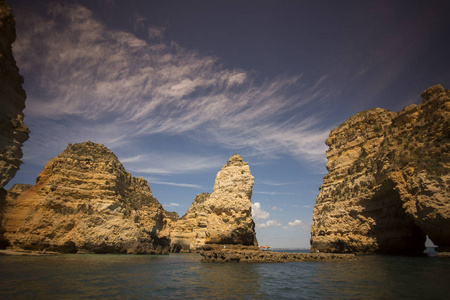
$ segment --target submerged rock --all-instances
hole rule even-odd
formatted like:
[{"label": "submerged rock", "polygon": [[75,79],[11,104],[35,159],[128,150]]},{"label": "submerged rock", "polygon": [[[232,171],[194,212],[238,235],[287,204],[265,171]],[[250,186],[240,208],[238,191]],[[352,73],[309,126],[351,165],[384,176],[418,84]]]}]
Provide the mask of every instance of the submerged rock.
[{"label": "submerged rock", "polygon": [[114,154],[101,144],[87,142],[68,146],[61,154],[49,161],[37,178],[36,185],[17,195],[12,189],[8,192],[7,205],[4,216],[5,237],[12,247],[30,250],[45,250],[74,253],[78,252],[91,253],[167,253],[170,245],[168,238],[161,233],[166,225],[167,218],[161,204],[154,198],[147,182],[142,177],[134,177],[127,172]]},{"label": "submerged rock", "polygon": [[256,238],[255,225],[252,218],[251,205],[252,188],[254,183],[254,178],[247,163],[243,161],[241,156],[236,154],[230,157],[229,161],[222,168],[219,172],[216,177],[213,193],[211,194],[206,193],[198,195],[185,215],[179,220],[171,226],[170,237],[173,250],[190,251],[194,251],[202,249],[221,249],[225,247],[234,247],[243,248],[247,247],[256,249],[258,245]]},{"label": "submerged rock", "polygon": [[312,262],[323,261],[346,260],[350,260],[355,259],[356,255],[352,254],[319,253],[293,253],[281,252],[259,251],[254,251],[224,250],[217,250],[213,251],[201,251],[202,258],[202,262],[206,262],[223,263],[227,262],[256,263],[273,263],[296,262]]},{"label": "submerged rock", "polygon": [[327,165],[328,173],[325,177],[315,204],[311,232],[311,252],[336,252],[419,254],[423,253],[426,234],[438,246],[437,250],[442,251],[450,249],[450,107],[450,92],[438,84],[422,94],[423,102],[419,105],[410,105],[398,113],[378,108],[356,114],[331,132],[326,142],[329,147],[327,154],[328,161]]}]

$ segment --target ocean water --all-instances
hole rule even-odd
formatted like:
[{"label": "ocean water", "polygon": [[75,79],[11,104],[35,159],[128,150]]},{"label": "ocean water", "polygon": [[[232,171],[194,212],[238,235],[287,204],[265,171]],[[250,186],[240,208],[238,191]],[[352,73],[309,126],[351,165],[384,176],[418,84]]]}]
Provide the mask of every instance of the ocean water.
[{"label": "ocean water", "polygon": [[172,254],[167,256],[133,255],[66,255],[33,257],[29,256],[0,256],[0,299],[415,299],[450,299],[450,260],[433,257],[365,256],[358,256],[355,260],[342,262],[302,262],[275,264],[223,264],[201,263],[199,254]]}]

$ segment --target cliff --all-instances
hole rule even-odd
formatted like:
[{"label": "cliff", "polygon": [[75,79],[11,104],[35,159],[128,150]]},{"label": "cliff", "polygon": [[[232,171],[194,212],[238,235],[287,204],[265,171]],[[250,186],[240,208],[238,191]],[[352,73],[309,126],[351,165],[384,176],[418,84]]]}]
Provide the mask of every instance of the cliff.
[{"label": "cliff", "polygon": [[6,185],[15,175],[21,163],[22,152],[21,148],[23,143],[27,140],[29,131],[27,127],[23,122],[23,111],[25,107],[26,94],[22,87],[23,81],[23,77],[19,74],[19,70],[14,59],[11,46],[16,38],[14,17],[11,10],[4,1],[0,0],[0,108],[0,188]]},{"label": "cliff", "polygon": [[251,173],[248,163],[243,162],[241,155],[233,155],[217,174],[212,194],[205,193],[198,195],[185,215],[172,225],[170,229],[170,238],[173,251],[194,251],[202,249],[242,248],[257,248],[258,244],[256,239],[255,226],[252,218],[251,205],[252,190],[254,182],[254,178]]},{"label": "cliff", "polygon": [[195,251],[202,248],[205,244],[207,236],[207,215],[211,212],[205,205],[205,201],[210,198],[210,193],[203,193],[198,195],[197,195],[188,211],[179,219],[174,222],[170,225],[170,233],[171,247],[173,252],[177,252],[181,251],[186,252]]},{"label": "cliff", "polygon": [[113,153],[101,144],[87,142],[68,146],[61,154],[49,161],[37,178],[36,185],[20,193],[14,192],[14,188],[8,191],[7,202],[3,223],[5,231],[4,235],[11,247],[29,250],[44,250],[73,253],[80,252],[107,253],[167,253],[170,245],[168,238],[160,234],[166,225],[167,219],[162,206],[153,196],[148,184],[143,178],[130,176]]},{"label": "cliff", "polygon": [[5,199],[6,193],[3,188],[15,175],[21,163],[22,153],[21,146],[28,138],[29,129],[23,124],[23,111],[25,107],[26,94],[22,87],[23,81],[23,77],[19,74],[19,70],[14,59],[11,46],[16,39],[15,24],[14,17],[10,8],[3,0],[0,0],[0,108],[0,208],[0,246],[5,243],[3,236],[3,229],[1,226],[3,214],[5,207]]},{"label": "cliff", "polygon": [[331,132],[326,142],[329,147],[327,154],[327,165],[328,173],[325,177],[315,204],[311,232],[311,251],[330,252],[419,254],[423,252],[426,235],[438,246],[438,251],[448,251],[450,247],[450,195],[449,191],[450,177],[450,92],[439,85],[435,85],[422,94],[423,102],[419,105],[410,105],[398,113],[378,108],[356,114]]}]

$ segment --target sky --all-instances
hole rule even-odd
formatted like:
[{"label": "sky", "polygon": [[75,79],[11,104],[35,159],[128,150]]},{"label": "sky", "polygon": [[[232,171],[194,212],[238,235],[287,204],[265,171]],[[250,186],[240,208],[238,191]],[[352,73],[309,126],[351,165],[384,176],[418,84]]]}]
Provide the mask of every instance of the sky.
[{"label": "sky", "polygon": [[255,179],[252,200],[252,208],[259,244],[279,248],[309,248],[313,207],[326,171],[325,141],[331,130],[359,111],[380,107],[398,112],[407,105],[421,102],[420,93],[438,83],[450,89],[450,22],[448,1],[213,1],[125,1],[103,0],[54,1],[8,0],[16,17],[17,38],[12,50],[23,78],[27,97],[24,121],[31,131],[30,138],[23,146],[23,166],[6,188],[16,183],[33,184],[46,163],[72,143],[91,141],[103,144],[115,153],[127,171],[148,181],[154,195],[166,210],[184,215],[198,193],[212,192],[216,174],[232,154],[239,153],[248,164]]}]

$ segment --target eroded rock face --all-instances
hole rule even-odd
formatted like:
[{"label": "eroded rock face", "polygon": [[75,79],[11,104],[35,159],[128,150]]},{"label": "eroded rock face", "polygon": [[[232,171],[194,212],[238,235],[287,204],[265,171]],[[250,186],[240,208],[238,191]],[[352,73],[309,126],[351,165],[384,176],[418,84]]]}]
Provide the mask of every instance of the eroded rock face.
[{"label": "eroded rock face", "polygon": [[254,182],[254,178],[247,163],[243,161],[241,156],[236,154],[231,156],[227,164],[222,167],[221,171],[217,174],[213,191],[210,197],[205,201],[205,205],[211,212],[208,216],[208,237],[206,243],[211,245],[218,244],[233,244],[253,246],[259,246],[256,239],[255,226],[252,217],[251,204],[252,190]]},{"label": "eroded rock face", "polygon": [[170,228],[170,236],[172,251],[177,252],[181,251],[186,252],[195,251],[202,248],[205,245],[207,236],[207,216],[211,211],[204,205],[206,201],[210,197],[210,193],[203,193],[198,195],[197,195],[193,203],[184,216],[183,216],[175,222],[171,223]]},{"label": "eroded rock face", "polygon": [[7,205],[4,216],[5,237],[12,247],[33,250],[49,250],[63,252],[126,253],[166,253],[170,245],[168,238],[161,234],[166,224],[166,217],[162,206],[153,196],[148,183],[142,178],[134,177],[127,173],[115,155],[103,145],[90,142],[70,145],[61,154],[50,160],[39,175],[34,186],[15,197],[7,198]]},{"label": "eroded rock face", "polygon": [[221,249],[225,247],[232,248],[253,248],[258,246],[256,238],[255,225],[252,219],[251,204],[252,189],[254,182],[254,178],[251,173],[248,163],[243,162],[241,155],[233,155],[217,174],[214,187],[213,194],[206,193],[198,195],[189,209],[186,214],[171,227],[170,237],[173,249],[181,249],[185,251],[195,251],[201,249]]},{"label": "eroded rock face", "polygon": [[23,77],[19,74],[19,70],[14,59],[11,47],[16,38],[14,17],[11,10],[4,1],[0,0],[0,108],[0,188],[4,187],[15,175],[21,163],[22,153],[21,146],[28,138],[29,131],[27,127],[23,122],[24,115],[22,113],[25,107],[26,94],[22,87],[23,81]]},{"label": "eroded rock face", "polygon": [[450,174],[450,92],[438,84],[422,94],[423,102],[419,105],[410,105],[398,113],[378,108],[356,114],[331,132],[326,142],[329,147],[327,168],[329,172],[325,177],[315,204],[311,232],[311,251],[332,252],[419,254],[423,252],[426,234],[438,246],[440,251],[450,249]]}]

